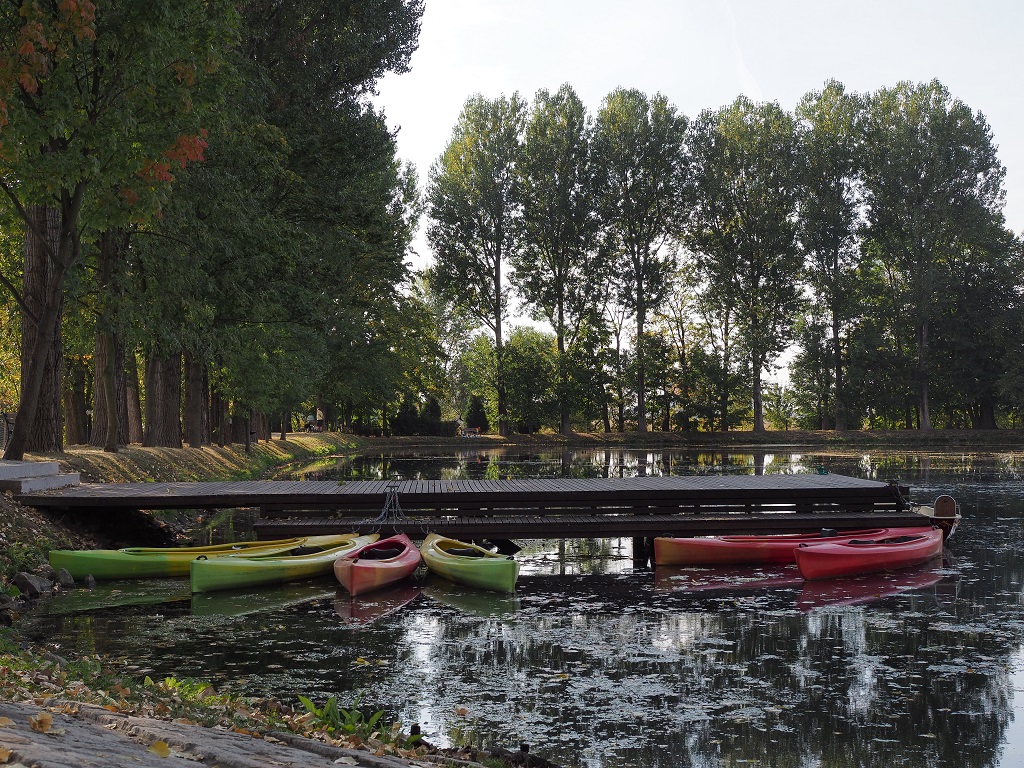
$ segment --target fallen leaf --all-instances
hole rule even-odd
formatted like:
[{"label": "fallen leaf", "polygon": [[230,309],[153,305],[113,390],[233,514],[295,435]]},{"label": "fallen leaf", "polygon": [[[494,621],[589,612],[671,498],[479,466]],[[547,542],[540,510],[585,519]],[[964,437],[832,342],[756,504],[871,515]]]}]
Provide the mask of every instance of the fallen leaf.
[{"label": "fallen leaf", "polygon": [[160,757],[165,758],[170,757],[171,751],[168,745],[165,741],[160,740],[155,742],[149,747],[148,751]]},{"label": "fallen leaf", "polygon": [[468,713],[468,709],[460,706],[456,706],[454,710],[456,715],[460,717],[465,717]]},{"label": "fallen leaf", "polygon": [[9,727],[14,725],[14,721],[7,717],[0,717],[0,727]]},{"label": "fallen leaf", "polygon": [[6,763],[9,759],[13,752],[14,751],[4,748],[0,748],[0,763]]},{"label": "fallen leaf", "polygon": [[41,733],[45,733],[49,731],[52,726],[53,720],[52,716],[47,712],[40,712],[38,715],[28,718],[29,724],[33,731]]}]

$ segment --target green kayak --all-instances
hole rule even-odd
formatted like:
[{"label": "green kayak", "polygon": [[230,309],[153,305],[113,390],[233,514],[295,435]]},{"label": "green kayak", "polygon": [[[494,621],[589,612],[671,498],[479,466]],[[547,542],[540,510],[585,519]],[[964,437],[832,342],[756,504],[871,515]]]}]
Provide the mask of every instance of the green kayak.
[{"label": "green kayak", "polygon": [[91,575],[98,580],[145,578],[157,578],[189,575],[189,563],[198,557],[215,558],[241,553],[252,555],[268,555],[286,552],[302,545],[321,547],[340,544],[346,537],[339,536],[315,536],[263,541],[238,542],[230,544],[177,548],[150,548],[138,547],[115,550],[51,550],[48,556],[50,564],[55,570],[67,569],[76,580]]},{"label": "green kayak", "polygon": [[331,546],[320,548],[315,552],[307,552],[308,548],[304,546],[293,551],[264,556],[240,554],[210,559],[195,559],[190,564],[191,589],[193,593],[242,588],[293,581],[332,573],[334,562],[338,557],[378,539],[378,534],[360,536],[354,533],[336,537],[340,541]]},{"label": "green kayak", "polygon": [[470,543],[463,542],[431,533],[427,535],[420,547],[422,558],[430,570],[451,581],[465,585],[500,592],[514,592],[520,564],[513,559]]}]

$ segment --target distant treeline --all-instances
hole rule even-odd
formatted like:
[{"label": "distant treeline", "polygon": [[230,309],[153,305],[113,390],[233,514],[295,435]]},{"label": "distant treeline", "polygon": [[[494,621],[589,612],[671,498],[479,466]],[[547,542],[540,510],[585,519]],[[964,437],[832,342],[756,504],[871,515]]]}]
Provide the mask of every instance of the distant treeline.
[{"label": "distant treeline", "polygon": [[[1024,397],[1024,357],[1015,336],[1021,324],[1021,248],[1002,220],[1003,177],[989,125],[936,82],[851,95],[837,82],[807,96],[794,112],[744,99],[688,120],[663,96],[616,89],[592,117],[568,85],[534,98],[471,96],[422,190],[371,98],[381,75],[406,71],[418,38],[423,0],[274,0],[112,0],[103,3],[15,4],[0,13],[0,286],[0,410],[18,412],[7,458],[87,441],[111,450],[131,441],[157,446],[250,440],[312,424],[370,433],[451,433],[460,428],[508,431],[777,428],[986,427],[1014,423]],[[435,266],[413,275],[408,263],[414,232],[423,214]],[[791,356],[787,386],[765,383],[782,354]],[[542,324],[509,328],[509,317],[526,313]]]},{"label": "distant treeline", "polygon": [[[531,107],[519,96],[469,99],[428,183],[428,239],[438,261],[424,279],[435,299],[439,327],[447,322],[456,407],[471,393],[483,394],[493,424],[503,431],[554,428],[726,430],[736,427],[821,429],[974,427],[1016,424],[1024,396],[1024,351],[1017,337],[1023,319],[1021,242],[1003,225],[1004,173],[986,120],[934,81],[854,94],[835,81],[805,96],[791,114],[775,103],[754,103],[744,97],[689,120],[663,97],[618,88],[591,117],[570,86],[537,93]],[[514,293],[524,310],[554,330],[552,334],[504,325]],[[765,384],[782,355],[788,356],[788,384]],[[466,343],[466,331],[477,326],[489,332]]]}]

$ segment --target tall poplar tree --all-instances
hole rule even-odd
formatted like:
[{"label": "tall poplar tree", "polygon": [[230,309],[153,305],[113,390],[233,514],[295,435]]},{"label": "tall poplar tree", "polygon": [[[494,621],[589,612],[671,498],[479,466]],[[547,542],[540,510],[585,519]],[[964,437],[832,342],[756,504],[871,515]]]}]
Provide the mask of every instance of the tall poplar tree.
[{"label": "tall poplar tree", "polygon": [[427,192],[429,224],[426,236],[435,256],[434,287],[445,299],[475,318],[493,332],[495,343],[497,412],[500,433],[509,434],[503,379],[503,323],[507,314],[508,289],[505,271],[507,261],[520,250],[522,239],[522,203],[521,182],[518,168],[522,158],[522,138],[527,116],[527,104],[518,94],[489,100],[478,94],[467,100],[447,146],[430,171]]},{"label": "tall poplar tree", "polygon": [[716,112],[705,111],[690,125],[689,146],[694,164],[695,200],[686,240],[696,254],[708,286],[709,297],[723,315],[734,316],[750,363],[755,432],[764,431],[762,375],[790,340],[792,325],[802,300],[798,280],[802,264],[796,238],[797,172],[798,147],[794,119],[775,103],[755,104],[744,96]]},{"label": "tall poplar tree", "polygon": [[637,90],[616,89],[605,98],[597,116],[593,144],[595,165],[600,169],[598,206],[607,248],[618,257],[616,287],[620,301],[635,315],[637,430],[647,432],[646,395],[646,368],[642,343],[649,314],[663,303],[674,264],[671,243],[685,214],[687,202],[688,166],[684,140],[688,121],[662,94],[649,97]]},{"label": "tall poplar tree", "polygon": [[561,434],[571,433],[572,398],[569,383],[567,349],[570,353],[586,324],[597,322],[605,279],[604,259],[598,245],[599,222],[595,208],[595,171],[591,149],[591,128],[586,109],[571,86],[563,85],[555,95],[541,89],[536,95],[526,132],[521,166],[524,238],[521,249],[511,258],[517,287],[537,318],[547,321],[555,331],[557,351],[557,394],[559,402],[559,421]]},{"label": "tall poplar tree", "polygon": [[800,243],[805,255],[805,274],[813,292],[813,298],[827,317],[831,334],[831,362],[833,394],[833,423],[836,430],[845,430],[848,407],[845,390],[844,338],[858,306],[855,272],[859,253],[857,233],[859,204],[858,191],[860,166],[862,99],[846,92],[841,82],[829,81],[822,90],[808,93],[796,108],[800,143],[800,163],[798,217]]},{"label": "tall poplar tree", "polygon": [[866,247],[905,287],[902,297],[906,315],[914,330],[914,379],[920,430],[932,429],[929,398],[932,373],[930,348],[936,317],[950,309],[953,298],[945,288],[957,257],[985,247],[994,225],[1002,222],[1004,167],[999,163],[990,128],[984,116],[953,97],[938,80],[925,84],[901,83],[892,88],[884,88],[871,95],[866,113],[864,183],[867,205]]}]

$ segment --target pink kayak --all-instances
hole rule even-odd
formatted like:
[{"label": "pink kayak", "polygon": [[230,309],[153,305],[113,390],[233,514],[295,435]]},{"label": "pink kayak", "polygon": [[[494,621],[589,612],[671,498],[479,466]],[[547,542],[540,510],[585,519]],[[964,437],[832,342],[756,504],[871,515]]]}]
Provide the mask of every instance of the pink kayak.
[{"label": "pink kayak", "polygon": [[816,533],[798,534],[717,536],[713,537],[657,537],[654,543],[654,560],[656,565],[675,565],[698,566],[777,563],[791,563],[795,561],[794,550],[803,544],[817,544],[823,542],[839,542],[921,534],[930,530],[930,527],[900,527],[896,528],[878,528],[838,532],[828,528]]},{"label": "pink kayak", "polygon": [[943,548],[943,532],[936,527],[923,533],[838,542],[820,543],[800,546],[794,551],[797,565],[804,579],[823,579],[904,568],[923,563],[941,555]]},{"label": "pink kayak", "polygon": [[391,537],[368,544],[337,559],[334,564],[334,572],[338,581],[353,595],[363,594],[397,582],[410,576],[420,564],[420,553],[406,534],[398,534]]}]

